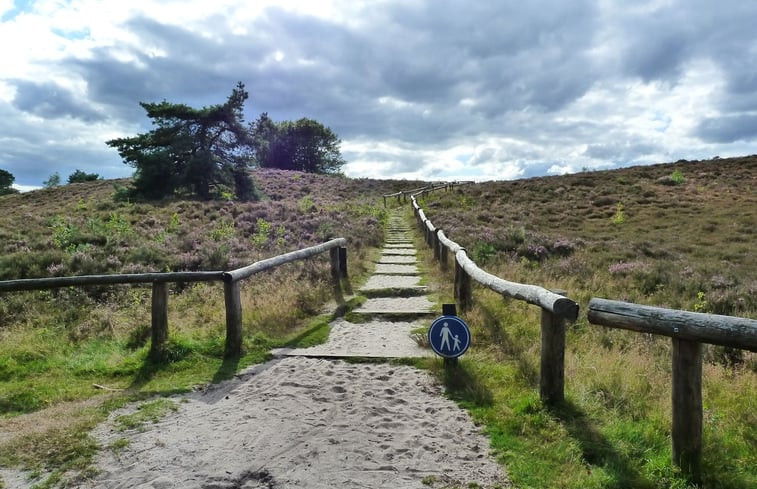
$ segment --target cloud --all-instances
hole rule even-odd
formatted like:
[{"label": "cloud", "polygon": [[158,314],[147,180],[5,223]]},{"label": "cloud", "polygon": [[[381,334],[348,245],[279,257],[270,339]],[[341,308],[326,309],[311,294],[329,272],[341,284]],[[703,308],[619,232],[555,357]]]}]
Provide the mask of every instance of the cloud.
[{"label": "cloud", "polygon": [[[333,128],[343,141],[347,173],[355,176],[433,178],[468,175],[476,179],[513,178],[592,168],[756,152],[757,77],[750,62],[757,57],[757,38],[752,25],[757,6],[745,1],[655,0],[628,3],[560,0],[477,2],[445,0],[364,0],[167,2],[40,1],[21,9],[0,0],[0,43],[11,45],[0,73],[0,168],[12,168],[19,184],[38,184],[57,168],[64,177],[77,167],[114,177],[132,172],[103,141],[151,128],[138,102],[167,100],[197,106],[223,103],[237,81],[244,82],[251,95],[245,111],[249,121],[265,110],[275,121],[311,117]],[[106,171],[96,172],[98,162],[105,162]]]},{"label": "cloud", "polygon": [[743,114],[741,115],[732,115],[703,119],[699,125],[696,132],[698,136],[707,141],[717,143],[730,143],[741,140],[748,141],[757,139],[757,114]]},{"label": "cloud", "polygon": [[18,110],[30,113],[43,118],[56,119],[64,117],[79,119],[89,122],[100,120],[104,117],[90,106],[88,101],[79,99],[67,89],[50,82],[38,83],[22,80],[10,82],[15,86],[16,92],[13,103]]}]

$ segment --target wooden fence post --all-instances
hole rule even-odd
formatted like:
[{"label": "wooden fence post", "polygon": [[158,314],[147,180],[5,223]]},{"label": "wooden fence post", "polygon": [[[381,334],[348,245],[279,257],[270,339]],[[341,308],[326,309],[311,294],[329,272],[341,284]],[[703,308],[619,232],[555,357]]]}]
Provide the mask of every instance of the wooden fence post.
[{"label": "wooden fence post", "polygon": [[341,290],[341,285],[340,254],[339,249],[340,248],[336,247],[329,250],[330,255],[331,273],[333,283],[335,290]]},{"label": "wooden fence post", "polygon": [[[545,404],[554,405],[564,401],[564,372],[566,337],[566,327],[564,319],[542,308],[541,317],[541,350],[540,373],[540,398]],[[557,290],[553,292],[567,297],[566,291]]]},{"label": "wooden fence post", "polygon": [[442,230],[438,228],[437,228],[433,234],[432,241],[433,242],[434,258],[436,261],[440,261],[440,243],[438,233]]},{"label": "wooden fence post", "polygon": [[338,247],[339,258],[339,262],[340,278],[348,278],[347,255],[347,247]]},{"label": "wooden fence post", "polygon": [[673,461],[685,473],[696,477],[699,473],[702,447],[702,434],[703,420],[701,384],[702,380],[702,362],[701,343],[676,338],[672,338],[672,455]]},{"label": "wooden fence post", "polygon": [[231,358],[241,356],[242,352],[242,312],[240,288],[240,281],[224,282],[224,292],[226,315],[226,338],[224,354],[224,358]]},{"label": "wooden fence post", "polygon": [[447,247],[440,242],[440,262],[441,268],[444,272],[448,269],[448,257],[449,251]]},{"label": "wooden fence post", "polygon": [[387,206],[386,196],[383,196],[383,203],[385,209]]},{"label": "wooden fence post", "polygon": [[168,286],[166,282],[153,282],[152,287],[151,320],[151,346],[149,355],[152,359],[156,360],[160,359],[163,350],[168,339],[168,315],[167,311],[168,295]]},{"label": "wooden fence post", "polygon": [[465,311],[469,310],[472,304],[472,298],[471,281],[470,277],[460,265],[455,258],[455,270],[454,295],[457,305],[461,311]]}]

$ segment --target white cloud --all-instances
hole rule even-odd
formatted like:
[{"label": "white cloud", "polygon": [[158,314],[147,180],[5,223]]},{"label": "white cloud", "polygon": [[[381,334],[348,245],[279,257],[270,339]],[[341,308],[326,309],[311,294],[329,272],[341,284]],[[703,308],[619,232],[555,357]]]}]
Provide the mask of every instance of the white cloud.
[{"label": "white cloud", "polygon": [[607,0],[504,2],[427,1],[281,0],[250,1],[39,0],[22,12],[9,0],[0,1],[0,45],[7,46],[0,69],[0,166],[11,170],[20,184],[37,184],[59,167],[62,174],[79,165],[92,172],[103,162],[109,178],[132,172],[103,141],[149,128],[138,101],[167,99],[199,106],[222,102],[238,79],[249,88],[248,120],[267,110],[275,120],[312,117],[335,129],[344,142],[345,172],[355,176],[422,178],[514,178],[592,168],[757,152],[757,81],[751,68],[757,41],[751,21],[757,13],[755,4],[726,0],[713,3],[660,0],[624,4]]}]

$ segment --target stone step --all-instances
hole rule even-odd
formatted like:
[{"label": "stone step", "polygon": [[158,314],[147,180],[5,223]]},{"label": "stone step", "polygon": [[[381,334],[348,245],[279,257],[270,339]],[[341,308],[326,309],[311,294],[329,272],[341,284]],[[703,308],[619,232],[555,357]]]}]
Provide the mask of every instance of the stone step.
[{"label": "stone step", "polygon": [[384,248],[382,251],[382,256],[388,256],[390,255],[395,256],[415,256],[417,252],[414,248]]},{"label": "stone step", "polygon": [[416,297],[390,297],[372,298],[368,300],[353,312],[357,314],[366,315],[378,315],[385,314],[406,316],[407,315],[426,315],[434,313],[435,304],[430,301],[427,296],[420,296]]},{"label": "stone step", "polygon": [[416,275],[385,275],[373,274],[368,280],[364,286],[359,290],[364,291],[398,290],[426,291],[427,287],[420,284],[421,277]]},{"label": "stone step", "polygon": [[331,323],[331,330],[328,342],[323,344],[307,348],[289,349],[278,349],[271,352],[276,356],[338,357],[402,358],[412,358],[433,356],[433,352],[429,348],[421,347],[413,337],[413,331],[428,325],[428,321],[394,322],[375,320],[364,323],[351,323],[343,319],[337,319]]},{"label": "stone step", "polygon": [[377,263],[380,264],[413,264],[417,263],[415,256],[395,255],[383,255]]},{"label": "stone step", "polygon": [[419,271],[416,265],[400,264],[377,264],[374,274],[395,275],[418,275]]}]

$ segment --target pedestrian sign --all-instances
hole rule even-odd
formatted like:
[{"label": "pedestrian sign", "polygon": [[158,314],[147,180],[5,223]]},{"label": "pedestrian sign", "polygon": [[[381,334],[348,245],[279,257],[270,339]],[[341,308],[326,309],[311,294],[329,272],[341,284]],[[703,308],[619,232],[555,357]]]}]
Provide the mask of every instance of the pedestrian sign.
[{"label": "pedestrian sign", "polygon": [[429,343],[434,352],[445,358],[456,358],[462,355],[470,347],[471,336],[469,327],[460,317],[452,315],[443,315],[433,321],[428,332],[428,337]]}]

